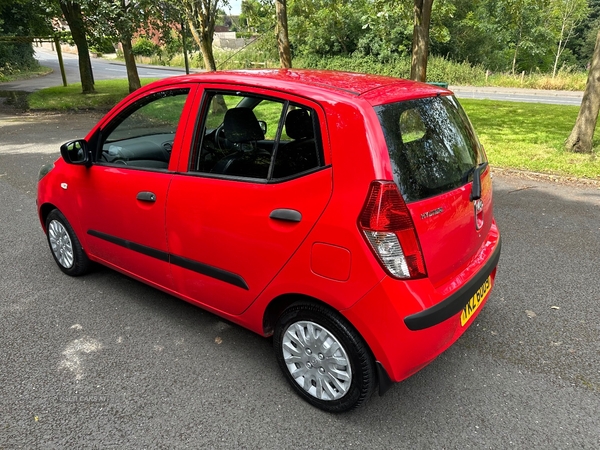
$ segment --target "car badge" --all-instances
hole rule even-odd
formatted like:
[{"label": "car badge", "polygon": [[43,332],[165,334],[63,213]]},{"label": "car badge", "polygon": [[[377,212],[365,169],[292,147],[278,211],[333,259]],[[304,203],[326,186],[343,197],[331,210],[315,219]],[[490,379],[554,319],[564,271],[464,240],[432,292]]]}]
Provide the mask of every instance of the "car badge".
[{"label": "car badge", "polygon": [[483,226],[484,222],[484,204],[482,200],[481,199],[477,199],[474,203],[474,207],[475,225],[476,230],[480,230]]},{"label": "car badge", "polygon": [[424,220],[429,218],[440,214],[444,211],[443,207],[440,207],[431,211],[425,212],[420,215],[421,219]]}]

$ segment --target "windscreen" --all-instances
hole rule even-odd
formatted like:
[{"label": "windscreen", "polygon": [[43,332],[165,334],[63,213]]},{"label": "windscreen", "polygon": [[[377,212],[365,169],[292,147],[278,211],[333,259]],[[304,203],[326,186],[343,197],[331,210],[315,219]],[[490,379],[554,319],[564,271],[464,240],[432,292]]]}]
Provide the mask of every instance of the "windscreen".
[{"label": "windscreen", "polygon": [[450,96],[438,96],[427,98],[381,105],[374,108],[380,121],[387,145],[395,181],[406,202],[414,201],[438,195],[466,184],[469,180],[475,167],[485,161],[485,157],[468,118],[454,97]]}]

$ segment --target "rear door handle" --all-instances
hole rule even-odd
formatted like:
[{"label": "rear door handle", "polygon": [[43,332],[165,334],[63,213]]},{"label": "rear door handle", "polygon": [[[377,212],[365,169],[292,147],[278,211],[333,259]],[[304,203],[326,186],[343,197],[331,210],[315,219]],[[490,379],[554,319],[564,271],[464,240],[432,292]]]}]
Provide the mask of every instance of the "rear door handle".
[{"label": "rear door handle", "polygon": [[156,196],[153,192],[143,191],[137,194],[136,198],[141,201],[148,202],[155,202],[156,200]]},{"label": "rear door handle", "polygon": [[271,212],[269,216],[271,219],[284,221],[295,222],[300,222],[302,219],[302,215],[299,211],[291,209],[282,208],[280,209],[276,209]]}]

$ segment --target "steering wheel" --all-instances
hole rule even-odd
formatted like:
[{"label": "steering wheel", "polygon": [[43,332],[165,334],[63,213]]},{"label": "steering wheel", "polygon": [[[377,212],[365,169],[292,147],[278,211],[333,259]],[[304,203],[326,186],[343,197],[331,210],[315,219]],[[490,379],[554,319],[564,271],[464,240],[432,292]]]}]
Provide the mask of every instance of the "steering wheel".
[{"label": "steering wheel", "polygon": [[216,129],[214,133],[214,142],[216,146],[221,152],[225,150],[221,145],[221,141],[228,141],[225,137],[224,127],[224,123],[221,123]]}]

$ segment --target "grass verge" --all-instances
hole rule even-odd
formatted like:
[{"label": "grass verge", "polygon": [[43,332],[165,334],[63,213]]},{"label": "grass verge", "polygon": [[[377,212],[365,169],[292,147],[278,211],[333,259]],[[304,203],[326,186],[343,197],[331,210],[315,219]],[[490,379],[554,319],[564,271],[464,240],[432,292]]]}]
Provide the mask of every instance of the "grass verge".
[{"label": "grass verge", "polygon": [[[96,93],[83,95],[80,83],[71,84],[66,87],[61,86],[44,89],[33,93],[28,97],[28,104],[30,109],[44,111],[65,111],[94,110],[107,111],[111,108],[128,94],[128,84],[127,80],[104,80],[95,82]],[[142,79],[141,82],[143,86],[155,80],[154,79]]]},{"label": "grass verge", "polygon": [[9,74],[4,72],[0,71],[0,82],[8,82],[27,79],[33,78],[46,75],[52,72],[54,70],[48,67],[42,66],[37,67],[26,71],[18,71]]},{"label": "grass verge", "polygon": [[600,160],[596,155],[600,142],[600,131],[597,127],[594,139],[595,153],[590,155],[573,153],[564,151],[564,143],[571,131],[579,110],[577,106],[552,105],[533,103],[522,103],[501,101],[462,99],[461,103],[469,116],[487,153],[491,164],[498,167],[567,176],[600,180]]},{"label": "grass verge", "polygon": [[[577,154],[564,151],[563,145],[575,122],[579,107],[571,106],[486,100],[462,99],[461,103],[467,112],[485,148],[491,164],[497,167],[574,177],[600,180],[600,159],[596,155],[600,145],[600,132],[597,128],[594,142],[596,153],[591,155]],[[111,80],[96,82],[97,94],[85,95],[81,94],[81,86],[75,84],[66,88],[58,87],[41,90],[30,95],[28,100],[30,108],[37,110],[56,110],[60,111],[87,110],[108,110],[128,94],[127,80]],[[144,79],[141,84],[146,84],[153,80]]]}]

